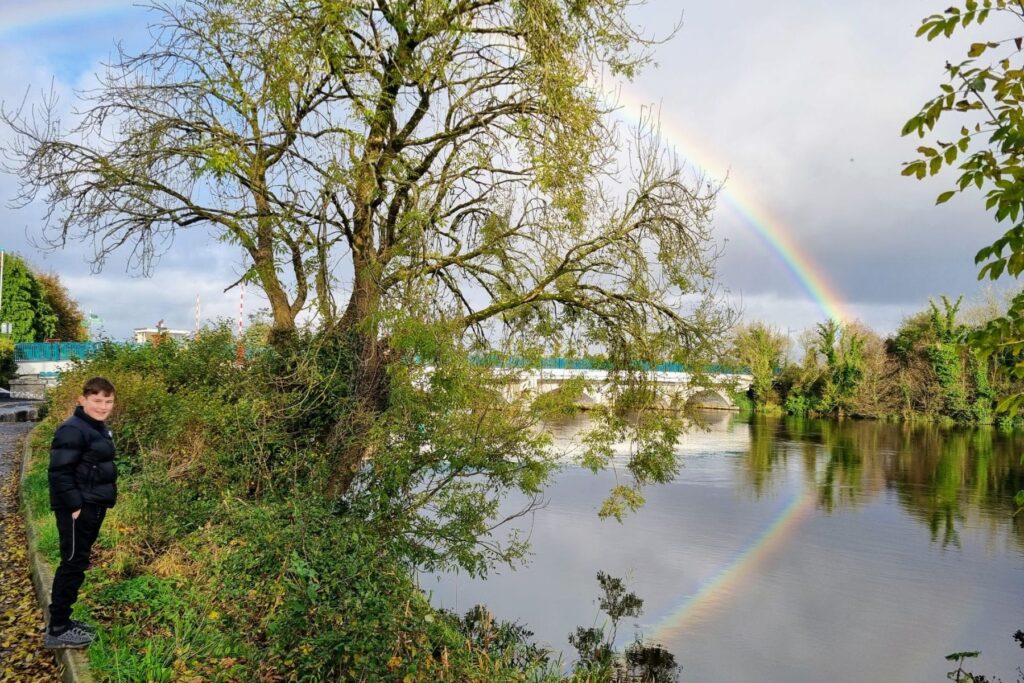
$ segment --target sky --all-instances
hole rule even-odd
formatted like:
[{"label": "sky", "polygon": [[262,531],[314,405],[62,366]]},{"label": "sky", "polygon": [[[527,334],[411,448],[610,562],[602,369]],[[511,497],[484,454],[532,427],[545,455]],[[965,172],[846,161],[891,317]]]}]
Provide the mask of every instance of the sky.
[{"label": "sky", "polygon": [[[921,18],[949,4],[930,0],[848,0],[783,0],[769,3],[746,0],[653,0],[634,12],[636,21],[658,36],[681,18],[679,33],[654,51],[655,64],[620,89],[623,121],[630,121],[630,107],[643,102],[659,109],[665,141],[690,164],[725,182],[715,219],[715,237],[724,248],[718,272],[723,290],[747,320],[765,320],[794,335],[828,315],[771,241],[796,244],[806,269],[816,273],[834,308],[886,334],[941,294],[979,299],[986,285],[978,283],[972,255],[1000,233],[976,195],[965,195],[936,208],[935,197],[954,183],[952,174],[917,182],[900,176],[901,163],[913,159],[918,140],[899,137],[901,126],[938,89],[945,61],[959,59],[969,41],[988,39],[995,27],[932,43],[913,37]],[[100,273],[92,272],[90,244],[71,242],[56,252],[38,248],[44,206],[10,207],[18,189],[17,178],[0,172],[0,249],[21,254],[40,269],[57,272],[84,309],[102,318],[101,332],[118,339],[162,319],[171,328],[192,329],[199,296],[202,321],[239,317],[238,289],[223,292],[240,274],[238,252],[202,233],[183,234],[146,278],[127,269],[127,255],[109,258]],[[149,13],[128,0],[0,0],[0,98],[7,108],[36,101],[52,84],[66,109],[74,104],[74,90],[89,87],[118,40],[129,50],[147,45]],[[262,306],[257,292],[246,291],[246,313]],[[12,133],[0,126],[0,148],[10,143]]]}]

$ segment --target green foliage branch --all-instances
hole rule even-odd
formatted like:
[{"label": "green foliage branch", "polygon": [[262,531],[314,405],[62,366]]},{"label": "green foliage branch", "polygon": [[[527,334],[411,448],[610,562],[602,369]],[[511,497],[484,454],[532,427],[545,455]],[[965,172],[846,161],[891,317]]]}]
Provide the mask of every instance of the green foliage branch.
[{"label": "green foliage branch", "polygon": [[[936,203],[945,203],[958,193],[971,189],[984,191],[987,210],[992,212],[996,221],[1012,223],[1006,232],[991,244],[978,251],[974,261],[980,266],[979,279],[987,278],[995,280],[1005,273],[1016,278],[1024,269],[1024,225],[1020,224],[1024,184],[1024,114],[1024,64],[1021,57],[1022,37],[1011,37],[972,43],[965,60],[946,64],[947,83],[941,85],[942,94],[928,101],[903,127],[903,134],[924,138],[933,133],[944,117],[957,116],[965,123],[950,143],[937,138],[933,145],[919,146],[920,159],[906,164],[902,174],[919,178],[937,174],[945,167],[956,168],[960,173],[956,188],[940,194]],[[1015,378],[1024,377],[1024,368],[1017,367],[1024,347],[1020,340],[1024,321],[1021,315],[1024,301],[1015,301],[1005,315],[998,317],[970,335],[970,340],[984,360],[996,353]],[[974,23],[983,24],[993,12],[1017,21],[1024,19],[1024,8],[1006,0],[972,0],[961,6],[954,6],[923,20],[917,34],[931,40],[941,36],[948,37]],[[1016,411],[1024,400],[1024,395],[1016,393],[1000,402],[999,411]]]},{"label": "green foliage branch", "polygon": [[[960,171],[956,187],[939,194],[937,204],[945,203],[958,193],[968,190],[984,191],[986,208],[999,223],[1010,223],[1003,235],[977,252],[974,262],[980,266],[979,278],[997,279],[1005,273],[1016,278],[1024,271],[1024,111],[1024,34],[1011,35],[972,43],[967,52],[967,59],[946,65],[947,82],[940,85],[941,93],[929,101],[903,126],[903,135],[915,134],[922,139],[935,133],[939,121],[954,115],[962,124],[958,133],[945,141],[936,136],[934,143],[918,146],[919,159],[906,164],[902,174],[920,179],[940,172],[946,166]],[[1024,294],[1020,294],[1006,313],[970,335],[971,342],[983,360],[993,357],[1014,379],[1024,378]],[[947,38],[973,24],[984,24],[995,13],[1015,27],[1024,19],[1024,5],[1010,0],[968,0],[924,19],[917,33],[930,41],[942,35]],[[1003,398],[996,409],[1014,414],[1024,405],[1024,392],[1015,392]]]}]

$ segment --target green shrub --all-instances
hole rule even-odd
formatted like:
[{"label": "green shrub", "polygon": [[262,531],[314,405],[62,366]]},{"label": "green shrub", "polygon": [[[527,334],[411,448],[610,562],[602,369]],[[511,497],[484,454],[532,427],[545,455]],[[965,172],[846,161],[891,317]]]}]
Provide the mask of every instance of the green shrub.
[{"label": "green shrub", "polygon": [[802,417],[807,415],[811,408],[811,399],[803,394],[797,393],[790,393],[787,396],[783,407],[786,413],[793,416]]},{"label": "green shrub", "polygon": [[730,398],[733,403],[739,410],[743,414],[749,414],[753,412],[754,408],[754,403],[748,392],[732,391],[730,394]]},{"label": "green shrub", "polygon": [[17,366],[15,358],[15,344],[10,338],[4,337],[0,337],[0,386],[9,387],[10,380],[17,375]]},{"label": "green shrub", "polygon": [[[562,681],[561,665],[532,643],[525,628],[435,610],[414,580],[416,568],[457,566],[481,574],[494,564],[521,556],[523,545],[481,548],[477,541],[507,490],[537,493],[555,464],[542,456],[548,438],[528,428],[537,415],[528,409],[491,411],[498,388],[490,374],[442,344],[398,346],[417,362],[393,367],[388,411],[374,436],[389,455],[363,463],[349,495],[340,503],[323,495],[332,459],[345,444],[334,433],[352,408],[348,382],[351,355],[347,342],[300,335],[290,349],[261,349],[237,364],[235,341],[224,329],[215,329],[190,342],[140,346],[105,345],[95,357],[72,368],[49,398],[50,413],[38,428],[35,444],[43,453],[57,425],[69,414],[86,378],[100,374],[115,383],[118,401],[109,421],[119,448],[119,501],[107,516],[98,565],[87,582],[78,609],[106,625],[88,655],[99,678],[111,681],[248,680],[445,682]],[[29,482],[31,505],[46,508],[45,462],[38,462]],[[441,471],[468,474],[448,487],[421,496]],[[421,366],[432,354],[449,354],[428,377]]]}]

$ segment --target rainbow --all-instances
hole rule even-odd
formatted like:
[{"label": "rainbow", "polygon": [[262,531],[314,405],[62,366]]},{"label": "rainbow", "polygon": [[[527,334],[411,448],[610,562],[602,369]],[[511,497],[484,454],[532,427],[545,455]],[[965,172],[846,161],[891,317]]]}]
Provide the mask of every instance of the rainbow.
[{"label": "rainbow", "polygon": [[794,497],[770,525],[744,550],[737,555],[733,560],[704,582],[702,586],[668,611],[668,615],[652,626],[646,640],[660,644],[677,637],[720,605],[732,593],[731,589],[740,584],[768,557],[788,540],[804,520],[812,514],[816,506],[817,496],[812,488],[800,495]]},{"label": "rainbow", "polygon": [[[751,196],[735,178],[729,177],[719,196],[735,211],[769,249],[778,255],[794,278],[821,310],[825,317],[841,322],[856,319],[846,309],[842,299],[811,258],[804,252],[778,220],[765,209],[756,205]],[[680,126],[657,111],[650,101],[634,90],[622,87],[611,93],[605,93],[605,99],[620,117],[628,118],[632,123],[651,122],[651,114],[658,114],[653,120],[660,138],[675,147],[677,153],[703,172],[710,179],[722,182],[728,177],[728,166],[714,161],[714,155],[703,149],[696,141],[696,136],[685,133]]]}]

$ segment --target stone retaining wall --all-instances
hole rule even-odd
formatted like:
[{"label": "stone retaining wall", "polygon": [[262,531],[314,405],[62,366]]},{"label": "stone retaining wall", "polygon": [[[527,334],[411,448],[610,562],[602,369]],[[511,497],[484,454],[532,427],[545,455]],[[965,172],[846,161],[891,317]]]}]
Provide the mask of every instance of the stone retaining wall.
[{"label": "stone retaining wall", "polygon": [[33,422],[39,419],[39,412],[40,404],[33,402],[13,402],[9,403],[0,403],[0,422]]},{"label": "stone retaining wall", "polygon": [[10,382],[10,387],[11,397],[15,399],[34,400],[44,400],[47,389],[56,385],[57,381],[56,377],[44,377],[37,375],[23,375],[13,378]]}]

